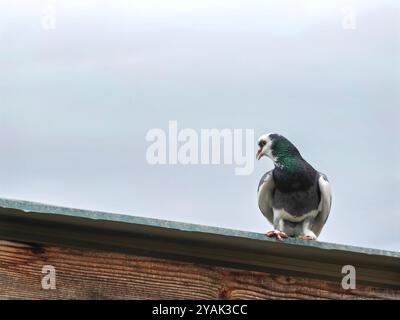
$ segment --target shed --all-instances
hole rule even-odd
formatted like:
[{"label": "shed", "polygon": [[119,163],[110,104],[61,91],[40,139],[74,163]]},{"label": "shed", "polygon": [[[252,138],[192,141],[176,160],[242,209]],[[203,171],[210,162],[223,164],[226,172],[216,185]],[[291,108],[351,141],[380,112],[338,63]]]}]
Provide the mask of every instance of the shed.
[{"label": "shed", "polygon": [[[0,299],[400,299],[400,253],[366,248],[313,241],[290,239],[281,242],[268,238],[263,234],[132,216],[74,209],[16,200],[0,199]],[[354,266],[356,288],[343,288],[342,283],[345,275],[343,266]],[[54,273],[54,286],[48,287],[42,285],[48,271]]]}]

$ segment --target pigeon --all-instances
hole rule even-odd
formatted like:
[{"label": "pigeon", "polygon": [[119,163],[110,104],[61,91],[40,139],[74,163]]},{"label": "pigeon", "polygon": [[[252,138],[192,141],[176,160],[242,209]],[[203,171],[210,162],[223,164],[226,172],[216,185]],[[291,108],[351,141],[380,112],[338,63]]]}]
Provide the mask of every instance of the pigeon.
[{"label": "pigeon", "polygon": [[305,240],[316,240],[326,222],[330,212],[332,200],[332,196],[330,184],[326,175],[315,170],[301,155],[299,151],[290,141],[280,134],[273,133],[262,135],[258,141],[257,159],[259,160],[264,156],[270,157],[274,164],[274,169],[263,175],[258,186],[258,205],[262,213],[275,229],[266,233],[268,237],[280,240],[290,237],[296,237]]}]

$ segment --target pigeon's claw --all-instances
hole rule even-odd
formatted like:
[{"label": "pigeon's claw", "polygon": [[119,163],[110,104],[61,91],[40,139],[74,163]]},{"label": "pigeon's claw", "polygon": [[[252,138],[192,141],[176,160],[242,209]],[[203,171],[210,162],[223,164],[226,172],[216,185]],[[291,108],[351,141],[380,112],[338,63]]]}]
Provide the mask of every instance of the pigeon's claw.
[{"label": "pigeon's claw", "polygon": [[303,235],[305,236],[299,236],[298,238],[302,240],[316,240],[316,237],[308,235]]},{"label": "pigeon's claw", "polygon": [[283,241],[284,238],[288,238],[287,234],[284,232],[277,230],[272,230],[274,231],[270,231],[266,233],[266,236],[271,238],[275,237],[278,240]]}]

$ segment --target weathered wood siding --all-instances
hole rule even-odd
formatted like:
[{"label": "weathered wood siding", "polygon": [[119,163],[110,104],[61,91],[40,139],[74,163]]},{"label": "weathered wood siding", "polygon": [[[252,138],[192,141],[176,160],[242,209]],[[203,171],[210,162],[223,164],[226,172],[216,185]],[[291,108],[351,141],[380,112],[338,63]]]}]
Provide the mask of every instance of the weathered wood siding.
[{"label": "weathered wood siding", "polygon": [[[360,299],[367,298],[400,299],[400,290],[387,289],[359,286],[354,290],[343,290],[339,283],[294,277],[211,266],[100,251],[75,249],[53,246],[46,246],[6,241],[0,241],[0,299]],[[43,290],[41,284],[43,275],[42,270],[43,265],[53,265],[56,269],[56,290]]]}]

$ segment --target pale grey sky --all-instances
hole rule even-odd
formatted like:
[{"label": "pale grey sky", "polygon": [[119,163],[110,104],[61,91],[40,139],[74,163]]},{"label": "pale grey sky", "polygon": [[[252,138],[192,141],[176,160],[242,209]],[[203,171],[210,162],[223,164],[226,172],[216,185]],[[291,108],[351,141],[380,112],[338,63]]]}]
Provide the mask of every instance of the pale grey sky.
[{"label": "pale grey sky", "polygon": [[[18,1],[0,4],[0,196],[61,205],[261,232],[272,228],[257,208],[256,191],[259,179],[273,164],[266,159],[256,163],[254,174],[247,176],[235,176],[233,166],[150,166],[146,161],[146,132],[153,128],[167,129],[169,120],[178,120],[180,128],[253,128],[257,136],[270,132],[278,132],[290,139],[314,167],[329,176],[333,190],[333,209],[319,240],[400,251],[400,208],[398,200],[400,193],[399,103],[400,67],[399,61],[400,17],[397,1],[233,1],[78,1]],[[342,28],[352,10],[355,14],[354,29]],[[55,29],[48,29],[51,11],[55,12]]]}]

